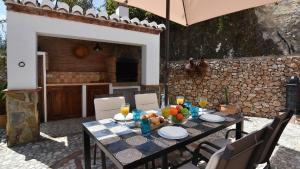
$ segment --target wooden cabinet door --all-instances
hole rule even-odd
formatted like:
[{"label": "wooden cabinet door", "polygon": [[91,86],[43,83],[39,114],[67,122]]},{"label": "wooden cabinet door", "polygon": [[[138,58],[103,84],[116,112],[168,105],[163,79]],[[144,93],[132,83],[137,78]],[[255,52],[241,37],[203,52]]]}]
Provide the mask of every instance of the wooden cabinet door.
[{"label": "wooden cabinet door", "polygon": [[65,100],[66,105],[63,105],[63,111],[65,115],[66,118],[82,117],[82,86],[73,86],[71,87],[66,87],[64,94]]},{"label": "wooden cabinet door", "polygon": [[52,87],[47,87],[47,113],[48,119],[49,121],[53,120],[57,120],[70,118],[81,117],[82,109],[82,91],[81,93],[82,87],[80,86],[56,86],[54,87],[50,86]]},{"label": "wooden cabinet door", "polygon": [[87,86],[87,116],[95,116],[94,101],[94,99],[96,95],[100,95],[109,94],[109,85],[90,85],[92,86]]},{"label": "wooden cabinet door", "polygon": [[60,119],[58,118],[61,116],[63,107],[63,88],[61,87],[47,87],[47,117],[48,121]]}]

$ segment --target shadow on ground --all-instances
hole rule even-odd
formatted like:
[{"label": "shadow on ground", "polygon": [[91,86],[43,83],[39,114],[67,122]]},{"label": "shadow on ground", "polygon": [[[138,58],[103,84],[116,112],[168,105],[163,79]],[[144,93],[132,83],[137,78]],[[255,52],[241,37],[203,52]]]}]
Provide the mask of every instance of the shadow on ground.
[{"label": "shadow on ground", "polygon": [[271,158],[271,164],[273,169],[279,168],[275,166],[279,166],[283,169],[283,168],[288,169],[300,169],[300,152],[286,147],[281,145],[280,145],[276,147]]}]

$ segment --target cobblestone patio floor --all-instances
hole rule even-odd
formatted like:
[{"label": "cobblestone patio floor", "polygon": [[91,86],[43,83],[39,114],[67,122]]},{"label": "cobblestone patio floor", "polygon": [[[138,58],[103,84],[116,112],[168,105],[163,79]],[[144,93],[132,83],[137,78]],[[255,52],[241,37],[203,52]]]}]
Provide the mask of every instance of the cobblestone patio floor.
[{"label": "cobblestone patio floor", "polygon": [[[91,119],[72,119],[68,120],[65,120],[41,124],[41,137],[40,141],[10,148],[7,147],[5,141],[5,134],[4,130],[0,130],[0,169],[39,169],[48,168],[79,169],[83,168],[82,153],[82,145],[81,122]],[[300,169],[300,125],[292,124],[288,124],[288,125],[280,139],[279,144],[273,154],[271,162],[273,169]],[[245,131],[250,132],[259,128],[272,121],[264,118],[247,117],[245,121]],[[226,129],[206,138],[208,140],[224,136]],[[97,165],[93,166],[93,168],[101,168],[100,158],[97,156]],[[117,168],[108,160],[107,164],[109,169]],[[175,152],[171,156],[177,156]],[[263,165],[262,165],[257,168],[263,168]],[[177,159],[174,163],[181,159],[176,158]],[[204,166],[200,166],[200,168],[204,168]],[[176,159],[174,158],[168,158],[171,159]]]}]

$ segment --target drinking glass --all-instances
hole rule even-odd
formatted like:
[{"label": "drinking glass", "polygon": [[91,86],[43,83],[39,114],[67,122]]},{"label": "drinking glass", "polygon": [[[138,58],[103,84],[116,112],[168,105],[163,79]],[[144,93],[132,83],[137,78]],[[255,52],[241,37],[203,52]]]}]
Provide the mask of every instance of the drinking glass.
[{"label": "drinking glass", "polygon": [[170,108],[169,107],[165,107],[161,109],[162,117],[163,115],[164,119],[168,119],[170,115]]},{"label": "drinking glass", "polygon": [[184,97],[182,96],[178,96],[177,95],[176,100],[177,105],[183,105],[184,103]]},{"label": "drinking glass", "polygon": [[207,105],[208,103],[207,98],[203,97],[200,97],[199,102],[199,106],[202,108],[201,111],[203,114],[203,110]]},{"label": "drinking glass", "polygon": [[188,108],[190,110],[192,106],[192,102],[188,101],[185,101],[183,105],[184,105],[184,107]]},{"label": "drinking glass", "polygon": [[199,107],[195,106],[191,106],[190,111],[193,119],[197,119],[199,116]]},{"label": "drinking glass", "polygon": [[142,119],[141,122],[141,131],[142,135],[147,135],[145,136],[150,135],[151,131],[151,126],[150,121],[147,117],[146,119]]},{"label": "drinking glass", "polygon": [[137,122],[141,120],[141,112],[142,114],[141,110],[137,109],[135,109],[132,111],[133,115],[133,119],[136,123]]},{"label": "drinking glass", "polygon": [[124,116],[125,125],[127,125],[126,120],[127,115],[129,114],[130,106],[129,104],[126,104],[122,105],[120,110],[122,115]]}]

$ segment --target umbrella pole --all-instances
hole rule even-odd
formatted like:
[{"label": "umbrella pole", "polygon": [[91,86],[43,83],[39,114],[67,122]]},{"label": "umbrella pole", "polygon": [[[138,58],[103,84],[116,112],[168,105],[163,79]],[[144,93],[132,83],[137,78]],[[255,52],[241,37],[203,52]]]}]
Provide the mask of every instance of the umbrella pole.
[{"label": "umbrella pole", "polygon": [[168,66],[169,58],[169,41],[170,23],[170,0],[166,0],[166,23],[165,40],[165,57],[164,70],[165,68],[164,75],[164,83],[165,95],[164,102],[165,100],[165,105],[166,107],[169,103],[168,88],[168,82],[169,70]]}]

